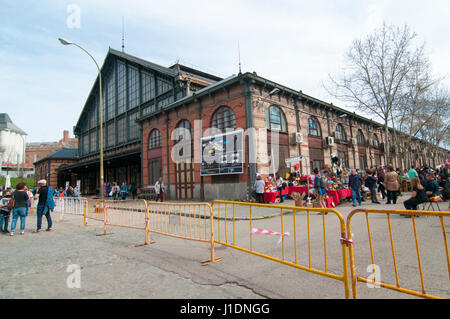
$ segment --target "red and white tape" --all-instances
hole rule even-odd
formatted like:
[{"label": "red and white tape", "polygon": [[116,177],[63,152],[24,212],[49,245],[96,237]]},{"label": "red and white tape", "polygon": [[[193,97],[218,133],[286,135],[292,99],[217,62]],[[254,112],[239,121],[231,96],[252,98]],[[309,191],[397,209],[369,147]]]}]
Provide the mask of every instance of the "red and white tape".
[{"label": "red and white tape", "polygon": [[281,242],[283,238],[290,235],[290,233],[288,232],[284,233],[274,232],[269,230],[254,228],[252,228],[251,231],[252,234],[259,234],[268,235],[279,236],[280,238],[278,242],[279,243]]}]

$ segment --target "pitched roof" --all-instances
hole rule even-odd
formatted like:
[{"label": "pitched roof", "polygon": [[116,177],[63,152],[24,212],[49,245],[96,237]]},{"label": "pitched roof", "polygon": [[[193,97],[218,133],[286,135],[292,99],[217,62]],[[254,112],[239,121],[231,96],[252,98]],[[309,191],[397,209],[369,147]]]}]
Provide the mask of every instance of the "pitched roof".
[{"label": "pitched roof", "polygon": [[78,149],[76,148],[61,148],[55,152],[35,162],[36,163],[46,160],[51,159],[77,159],[78,155]]},{"label": "pitched roof", "polygon": [[0,113],[0,130],[9,130],[17,133],[23,135],[27,135],[27,133],[26,133],[14,124],[7,113]]}]

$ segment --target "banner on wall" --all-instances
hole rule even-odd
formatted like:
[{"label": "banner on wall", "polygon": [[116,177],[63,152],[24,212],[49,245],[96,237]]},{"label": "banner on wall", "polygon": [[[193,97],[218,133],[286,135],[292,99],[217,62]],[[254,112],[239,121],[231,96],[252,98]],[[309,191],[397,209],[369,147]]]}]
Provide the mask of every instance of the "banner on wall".
[{"label": "banner on wall", "polygon": [[234,131],[212,136],[204,137],[201,140],[202,159],[201,164],[201,176],[221,175],[232,174],[240,174],[244,173],[244,134],[243,130]]}]

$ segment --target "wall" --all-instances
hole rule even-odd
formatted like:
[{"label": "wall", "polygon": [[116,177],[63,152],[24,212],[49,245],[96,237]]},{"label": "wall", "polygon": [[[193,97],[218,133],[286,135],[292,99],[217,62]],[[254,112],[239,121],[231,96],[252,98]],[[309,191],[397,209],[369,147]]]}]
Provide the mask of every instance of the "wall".
[{"label": "wall", "polygon": [[[19,159],[19,161],[19,163],[23,163],[25,158],[25,143],[26,135],[22,135],[12,131],[0,131],[0,151],[2,154],[2,161],[8,163],[17,164]],[[19,156],[18,160],[17,156]]]}]

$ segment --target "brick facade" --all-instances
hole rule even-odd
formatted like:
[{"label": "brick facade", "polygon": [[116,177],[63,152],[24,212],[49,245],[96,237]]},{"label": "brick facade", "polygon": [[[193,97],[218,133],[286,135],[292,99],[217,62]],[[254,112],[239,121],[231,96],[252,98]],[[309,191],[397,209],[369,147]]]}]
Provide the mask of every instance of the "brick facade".
[{"label": "brick facade", "polygon": [[[292,171],[295,167],[287,168],[285,164],[285,158],[302,156],[300,171],[304,174],[310,174],[314,160],[321,168],[332,167],[332,157],[336,156],[344,160],[346,168],[366,169],[374,166],[385,165],[384,130],[381,125],[368,119],[305,95],[259,77],[255,74],[246,73],[204,90],[172,105],[164,111],[140,119],[142,127],[142,170],[143,186],[153,186],[159,165],[161,165],[162,177],[168,189],[169,199],[198,199],[202,200],[221,199],[244,199],[253,186],[254,178],[253,173],[259,172],[263,174],[271,173],[268,161],[272,146],[271,136],[278,133],[279,139],[278,144],[280,152],[279,172]],[[256,156],[256,166],[249,165],[249,144],[246,137],[244,173],[226,176],[200,176],[200,165],[198,158],[193,165],[182,165],[182,175],[179,164],[173,162],[171,155],[176,143],[172,138],[172,133],[183,119],[189,121],[193,131],[194,141],[200,141],[200,129],[196,121],[201,121],[203,136],[210,136],[205,131],[211,127],[211,120],[215,112],[222,106],[227,106],[233,111],[236,119],[236,128],[247,130],[250,123],[257,133],[262,133],[253,145]],[[419,140],[413,140],[411,144],[415,144],[417,149],[428,149],[424,152],[408,151],[411,165],[433,165],[430,155],[429,146],[424,147]],[[271,106],[279,109],[286,122],[284,129],[280,132],[268,128],[267,115]],[[157,128],[161,135],[161,147],[152,150],[148,149],[150,133]],[[308,121],[311,117],[317,120],[320,126],[320,136],[308,135]],[[403,155],[397,150],[392,159],[394,167],[402,169],[406,167]],[[292,133],[301,132],[304,143],[292,143]],[[448,151],[442,150],[436,157],[436,161],[441,164],[448,156]],[[193,188],[189,193],[179,184],[186,184],[188,178]],[[194,143],[194,154],[201,154],[200,143]],[[336,133],[338,124],[342,126],[345,138]],[[327,145],[325,141],[328,136],[334,138],[334,145]],[[402,141],[402,136],[398,136],[398,140]],[[279,88],[273,95],[274,88]],[[154,164],[157,159],[159,164]]]}]

